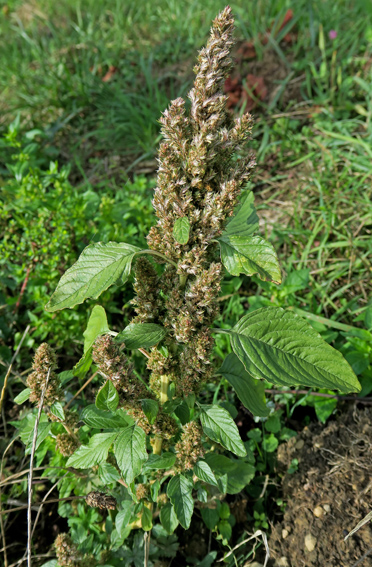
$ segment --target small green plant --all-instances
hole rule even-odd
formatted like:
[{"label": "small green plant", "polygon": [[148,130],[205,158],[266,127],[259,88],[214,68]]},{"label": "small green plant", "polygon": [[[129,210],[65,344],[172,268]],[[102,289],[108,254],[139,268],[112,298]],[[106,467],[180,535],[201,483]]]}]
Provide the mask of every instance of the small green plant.
[{"label": "small green plant", "polygon": [[[90,298],[96,299],[112,285],[125,285],[133,269],[135,318],[119,334],[109,328],[105,309],[99,305],[93,307],[84,336],[84,354],[73,370],[56,375],[56,359],[47,345],[39,346],[27,389],[17,401],[38,400],[44,388],[46,415],[39,426],[39,446],[51,430],[58,450],[55,460],[67,459],[68,475],[62,482],[59,493],[70,496],[73,469],[87,471],[86,504],[111,511],[104,528],[110,537],[108,562],[116,566],[125,552],[127,564],[149,561],[148,536],[139,561],[123,549],[123,542],[135,527],[150,532],[159,517],[165,536],[170,536],[179,525],[188,530],[196,505],[205,523],[226,544],[231,537],[234,521],[223,495],[239,493],[253,478],[252,450],[260,451],[261,431],[255,428],[243,442],[228,403],[218,401],[218,387],[212,402],[206,385],[225,378],[244,406],[256,416],[269,417],[264,391],[266,382],[274,385],[337,389],[343,392],[360,391],[360,384],[348,363],[309,324],[294,313],[272,305],[245,314],[234,326],[217,325],[223,267],[233,276],[257,274],[263,281],[281,282],[281,274],[274,247],[258,234],[258,221],[252,191],[241,194],[254,165],[254,159],[244,150],[250,138],[252,120],[249,113],[234,120],[226,111],[222,87],[231,67],[234,22],[230,8],[226,8],[214,21],[209,42],[199,55],[194,86],[189,94],[190,112],[182,99],[175,99],[161,119],[163,140],[159,150],[158,182],[153,201],[157,222],[149,232],[146,249],[122,242],[100,242],[89,245],[62,277],[46,308],[50,312],[71,308]],[[84,532],[83,503],[78,504],[79,521],[69,518],[73,540],[60,536],[56,544],[59,566],[72,565],[78,553],[91,563],[103,552],[99,534]],[[85,375],[93,367],[104,380],[91,406],[66,408],[63,381]],[[261,448],[269,454],[276,450],[280,419],[274,415],[267,420]],[[232,350],[217,369],[211,356],[215,340],[220,334],[229,339]],[[266,526],[265,514],[256,509],[254,517],[258,526]],[[109,484],[110,498],[92,488]],[[21,427],[25,439],[36,416]],[[79,551],[73,546],[85,540]],[[137,360],[139,352],[147,364]]]}]

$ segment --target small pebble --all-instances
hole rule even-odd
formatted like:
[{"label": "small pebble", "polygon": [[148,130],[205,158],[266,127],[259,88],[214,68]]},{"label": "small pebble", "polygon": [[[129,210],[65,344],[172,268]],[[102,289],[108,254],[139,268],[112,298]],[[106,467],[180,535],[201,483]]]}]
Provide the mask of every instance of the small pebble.
[{"label": "small pebble", "polygon": [[275,567],[290,567],[289,561],[288,561],[287,557],[283,556],[277,561]]},{"label": "small pebble", "polygon": [[305,546],[308,551],[311,552],[315,549],[317,541],[317,539],[311,534],[307,534],[305,537]]},{"label": "small pebble", "polygon": [[295,445],[295,449],[298,450],[302,449],[304,445],[304,439],[303,441],[302,439],[298,441]]},{"label": "small pebble", "polygon": [[314,516],[321,518],[322,517],[324,513],[324,509],[320,506],[316,506],[313,511]]},{"label": "small pebble", "polygon": [[323,504],[323,509],[324,509],[326,513],[330,513],[331,509],[330,505],[326,504],[324,506]]},{"label": "small pebble", "polygon": [[286,539],[289,534],[288,530],[284,529],[282,531],[282,538],[285,539]]},{"label": "small pebble", "polygon": [[247,567],[264,567],[261,563],[257,562],[253,562],[255,563],[251,563],[247,564]]}]

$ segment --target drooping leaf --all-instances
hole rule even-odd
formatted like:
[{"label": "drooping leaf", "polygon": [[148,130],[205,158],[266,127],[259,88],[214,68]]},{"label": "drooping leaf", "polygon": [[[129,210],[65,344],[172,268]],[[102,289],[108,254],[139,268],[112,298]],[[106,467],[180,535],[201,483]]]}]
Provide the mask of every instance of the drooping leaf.
[{"label": "drooping leaf", "polygon": [[150,531],[152,528],[152,514],[151,510],[144,505],[142,510],[141,519],[141,526],[144,531]]},{"label": "drooping leaf", "polygon": [[77,449],[73,455],[67,460],[67,465],[79,469],[90,468],[105,461],[106,461],[109,450],[117,435],[117,432],[112,433],[99,433],[92,436],[87,446],[83,445]]},{"label": "drooping leaf", "polygon": [[174,412],[176,416],[180,419],[182,425],[184,425],[190,421],[190,410],[185,400],[182,400],[180,404],[179,404],[174,408]]},{"label": "drooping leaf", "polygon": [[146,463],[144,464],[143,469],[145,471],[152,470],[171,469],[174,464],[176,460],[176,456],[174,453],[166,452],[161,455],[150,454],[148,459]]},{"label": "drooping leaf", "polygon": [[174,224],[173,229],[173,235],[175,240],[180,244],[187,244],[189,239],[190,229],[190,223],[187,217],[183,217],[177,219]]},{"label": "drooping leaf", "polygon": [[85,423],[91,427],[100,429],[101,428],[111,429],[114,428],[123,428],[129,425],[133,425],[133,420],[129,416],[125,416],[120,410],[114,414],[110,412],[104,411],[97,409],[95,405],[92,404],[83,409],[82,418]]},{"label": "drooping leaf", "polygon": [[269,415],[270,411],[266,406],[265,391],[265,386],[261,381],[254,378],[246,371],[244,365],[234,353],[230,353],[225,359],[218,373],[227,379],[236,392],[239,398],[246,408],[248,409],[256,416],[264,417]]},{"label": "drooping leaf", "polygon": [[127,349],[148,348],[160,342],[165,337],[166,333],[165,328],[160,325],[149,323],[131,323],[122,331],[116,336],[115,341],[118,342],[124,342]]},{"label": "drooping leaf", "polygon": [[178,520],[182,526],[186,529],[190,528],[191,518],[193,513],[194,503],[192,495],[193,483],[189,478],[181,474],[179,474],[171,478],[167,488],[167,494],[173,506]]},{"label": "drooping leaf", "polygon": [[216,526],[219,520],[219,516],[218,512],[216,508],[203,508],[200,510],[202,517],[202,518],[206,526],[209,530],[213,530]]},{"label": "drooping leaf", "polygon": [[[38,426],[35,450],[36,451],[49,434],[51,429],[51,423],[45,422],[40,422]],[[25,455],[31,454],[33,440],[34,432],[33,427],[25,443],[26,445]]]},{"label": "drooping leaf", "polygon": [[56,417],[60,420],[63,421],[65,420],[65,416],[62,404],[61,403],[57,401],[58,402],[53,403],[51,407],[50,408],[50,412]]},{"label": "drooping leaf", "polygon": [[215,474],[219,479],[224,477],[226,474],[227,480],[226,489],[221,491],[230,494],[237,494],[243,490],[255,476],[255,468],[252,464],[242,461],[238,461],[230,459],[225,456],[214,453],[208,453],[204,456],[206,461]]},{"label": "drooping leaf", "polygon": [[198,461],[195,465],[193,469],[193,471],[196,476],[196,477],[205,482],[212,485],[217,486],[217,481],[213,473],[213,472],[207,462],[203,461]]},{"label": "drooping leaf", "polygon": [[263,281],[272,281],[276,283],[281,283],[281,274],[278,259],[275,251],[272,245],[259,235],[247,236],[249,237],[224,234],[218,239],[221,251],[221,261],[229,273],[236,276],[242,273],[250,276],[256,273]]},{"label": "drooping leaf", "polygon": [[84,355],[92,347],[97,337],[110,331],[108,325],[106,313],[103,307],[96,305],[93,309],[88,321],[87,327],[83,334],[84,338]]},{"label": "drooping leaf", "polygon": [[360,391],[360,385],[353,371],[340,352],[334,349],[324,341],[318,333],[305,321],[295,314],[277,307],[259,309],[243,317],[230,331],[232,348],[245,367],[248,373],[255,378],[262,378],[273,384],[287,386],[300,385],[304,386],[337,389],[346,393]]},{"label": "drooping leaf", "polygon": [[129,500],[125,500],[121,502],[121,509],[118,513],[115,519],[115,525],[117,530],[120,535],[123,531],[127,527],[131,517],[133,505],[133,501]]},{"label": "drooping leaf", "polygon": [[95,406],[96,404],[97,409],[107,411],[105,410],[111,411],[115,411],[117,407],[119,402],[119,398],[118,393],[115,387],[110,380],[107,380],[105,384],[101,387],[96,397]]},{"label": "drooping leaf", "polygon": [[114,466],[107,462],[104,462],[99,465],[98,474],[98,476],[100,479],[104,484],[108,484],[113,483],[120,479],[120,475],[117,470]]},{"label": "drooping leaf", "polygon": [[117,283],[124,283],[129,278],[133,256],[141,250],[137,247],[123,243],[110,242],[106,244],[99,242],[86,247],[75,264],[67,270],[61,279],[46,308],[50,312],[66,308],[71,308],[89,298],[95,299],[110,286]]},{"label": "drooping leaf", "polygon": [[168,534],[170,535],[174,532],[177,527],[179,523],[175,512],[172,504],[168,502],[166,505],[161,508],[160,513],[160,520],[162,525]]},{"label": "drooping leaf", "polygon": [[246,237],[248,237],[258,230],[259,226],[259,219],[254,204],[254,194],[251,190],[237,207],[232,218],[227,225],[223,233],[224,234]]},{"label": "drooping leaf", "polygon": [[146,449],[146,436],[144,431],[139,426],[133,425],[125,429],[120,433],[115,442],[115,456],[119,467],[127,484],[130,484],[141,471],[143,463],[149,458]]},{"label": "drooping leaf", "polygon": [[93,361],[92,356],[92,349],[89,349],[78,362],[73,368],[73,375],[76,377],[80,378],[84,378],[91,366]]},{"label": "drooping leaf", "polygon": [[156,419],[159,410],[159,406],[157,402],[155,400],[149,399],[142,399],[141,402],[142,409],[146,416],[150,424],[153,425]]},{"label": "drooping leaf", "polygon": [[20,405],[30,398],[31,389],[29,388],[27,388],[22,391],[14,398],[14,402],[19,405]]},{"label": "drooping leaf", "polygon": [[218,406],[210,406],[206,405],[201,407],[200,419],[204,433],[211,439],[239,456],[246,456],[246,451],[244,445],[240,437],[238,429],[235,423],[231,417],[228,411]]}]

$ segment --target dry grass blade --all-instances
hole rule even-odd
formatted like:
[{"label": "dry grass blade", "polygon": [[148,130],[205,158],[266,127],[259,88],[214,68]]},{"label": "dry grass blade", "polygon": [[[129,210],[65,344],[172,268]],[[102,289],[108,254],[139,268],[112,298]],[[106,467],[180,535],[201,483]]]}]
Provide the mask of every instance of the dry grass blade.
[{"label": "dry grass blade", "polygon": [[37,436],[38,427],[40,419],[44,401],[45,394],[48,384],[51,371],[51,368],[49,368],[42,392],[39,407],[38,414],[35,422],[31,453],[30,458],[30,468],[28,480],[28,498],[27,521],[27,547],[26,551],[27,555],[27,563],[28,567],[31,567],[31,516],[32,494],[32,487],[33,467]]},{"label": "dry grass blade", "polygon": [[262,538],[262,541],[265,547],[266,553],[264,565],[263,567],[266,567],[268,561],[270,557],[270,552],[267,540],[267,537],[265,533],[260,530],[257,530],[253,535],[247,538],[238,544],[227,553],[222,559],[218,560],[218,562],[220,562],[225,561],[228,557],[234,553],[234,551],[244,545],[251,540],[260,537]]},{"label": "dry grass blade", "polygon": [[372,519],[372,512],[371,512],[365,516],[357,525],[354,529],[350,531],[344,539],[345,542],[350,536],[351,536],[355,533],[362,527],[370,520]]}]

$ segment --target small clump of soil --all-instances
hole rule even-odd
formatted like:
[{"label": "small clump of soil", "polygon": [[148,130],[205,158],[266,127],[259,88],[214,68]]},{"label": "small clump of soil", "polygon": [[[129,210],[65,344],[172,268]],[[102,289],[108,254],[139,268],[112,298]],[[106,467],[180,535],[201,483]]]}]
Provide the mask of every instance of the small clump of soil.
[{"label": "small clump of soil", "polygon": [[[282,484],[284,498],[287,504],[282,522],[275,525],[269,542],[274,567],[352,567],[356,563],[362,567],[372,567],[372,528],[369,522],[344,543],[344,538],[372,509],[372,409],[359,409],[356,404],[325,427],[318,424],[310,425],[298,436],[279,448],[278,457],[278,466],[284,473]],[[298,459],[298,470],[291,475],[287,471],[294,459]]]}]

